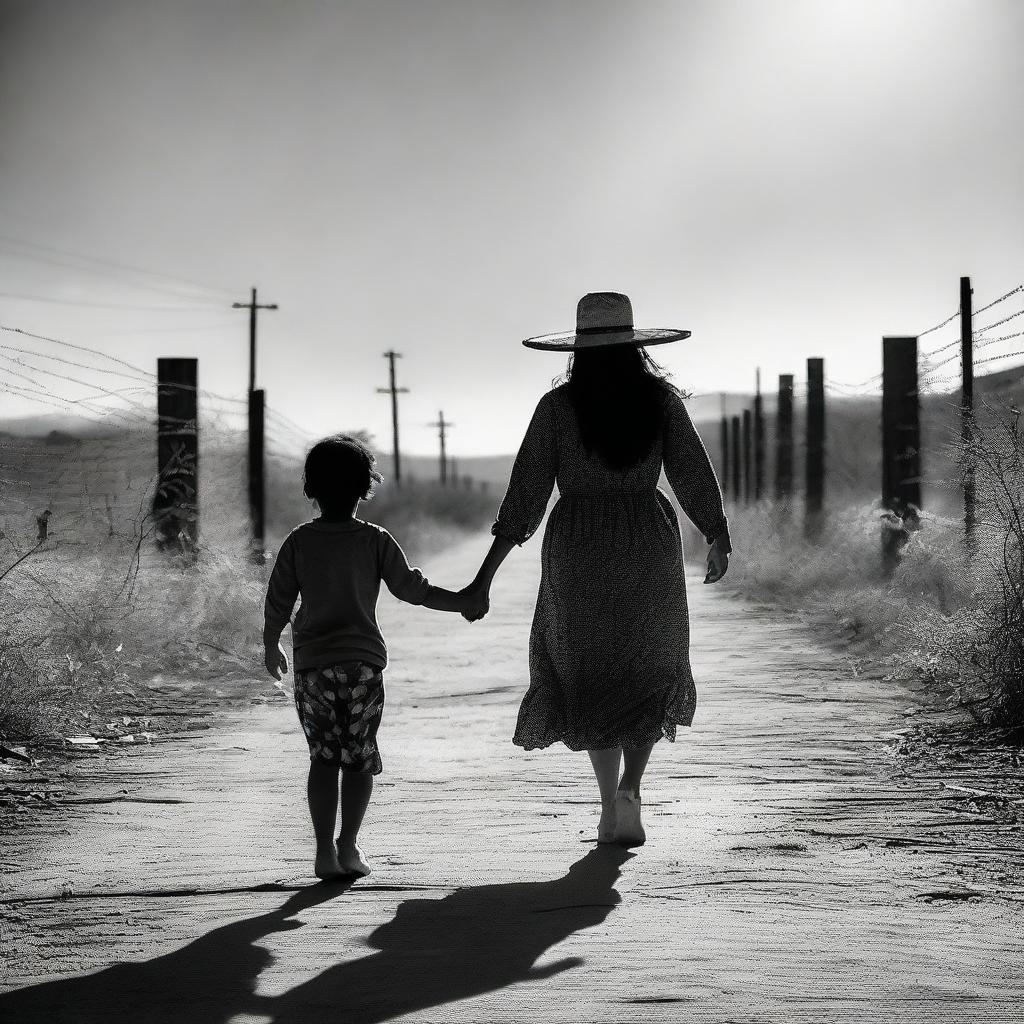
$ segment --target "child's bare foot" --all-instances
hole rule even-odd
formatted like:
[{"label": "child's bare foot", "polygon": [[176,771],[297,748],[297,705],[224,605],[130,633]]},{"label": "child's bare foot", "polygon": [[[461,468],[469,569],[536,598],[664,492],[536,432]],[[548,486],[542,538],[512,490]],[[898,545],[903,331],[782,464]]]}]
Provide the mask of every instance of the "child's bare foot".
[{"label": "child's bare foot", "polygon": [[341,869],[346,874],[364,876],[371,873],[371,867],[358,846],[354,844],[343,844],[340,840],[336,843],[337,853],[337,859]]},{"label": "child's bare foot", "polygon": [[314,872],[317,877],[325,880],[341,878],[348,874],[339,862],[336,850],[332,849],[325,851],[318,851],[315,858]]}]

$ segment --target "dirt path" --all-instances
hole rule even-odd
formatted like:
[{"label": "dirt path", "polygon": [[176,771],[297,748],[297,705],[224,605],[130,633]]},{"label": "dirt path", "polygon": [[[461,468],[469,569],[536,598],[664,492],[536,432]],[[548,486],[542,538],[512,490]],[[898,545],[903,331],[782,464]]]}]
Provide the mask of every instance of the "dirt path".
[{"label": "dirt path", "polygon": [[[173,744],[78,762],[75,798],[88,801],[25,814],[4,844],[2,1021],[372,1022],[529,1021],[977,1021],[1016,1020],[1024,998],[1021,827],[991,816],[937,778],[906,775],[891,750],[915,698],[895,683],[853,674],[841,654],[821,648],[801,624],[690,580],[695,666],[700,700],[695,727],[655,751],[645,793],[648,845],[633,854],[591,844],[596,824],[595,792],[585,756],[554,749],[525,755],[509,742],[525,676],[527,636],[538,572],[539,542],[512,555],[495,587],[492,616],[476,624],[382,599],[381,617],[392,652],[382,750],[385,764],[364,833],[376,873],[349,887],[310,884],[311,847],[304,800],[305,747],[291,705],[284,700],[227,716],[213,729]],[[457,584],[474,569],[488,538],[477,537],[425,567],[438,583]]]}]

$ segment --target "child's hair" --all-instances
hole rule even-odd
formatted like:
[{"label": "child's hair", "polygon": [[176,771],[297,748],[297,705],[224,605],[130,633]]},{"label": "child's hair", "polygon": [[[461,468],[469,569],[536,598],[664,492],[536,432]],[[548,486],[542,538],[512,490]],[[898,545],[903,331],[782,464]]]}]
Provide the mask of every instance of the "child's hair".
[{"label": "child's hair", "polygon": [[304,464],[304,494],[308,498],[316,501],[321,510],[348,510],[358,501],[372,498],[374,484],[382,482],[382,476],[375,468],[376,459],[371,450],[357,438],[342,433],[319,440],[310,450]]}]

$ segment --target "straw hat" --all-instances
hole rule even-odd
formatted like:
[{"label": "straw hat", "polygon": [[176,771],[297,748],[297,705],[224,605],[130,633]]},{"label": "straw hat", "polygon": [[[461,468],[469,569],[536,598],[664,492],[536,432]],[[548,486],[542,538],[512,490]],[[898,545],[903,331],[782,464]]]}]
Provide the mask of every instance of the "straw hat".
[{"label": "straw hat", "polygon": [[586,294],[577,304],[577,330],[533,337],[522,341],[525,346],[536,349],[564,351],[613,345],[630,344],[644,346],[666,343],[690,337],[691,331],[667,328],[634,329],[632,306],[627,295],[611,292],[599,292]]}]

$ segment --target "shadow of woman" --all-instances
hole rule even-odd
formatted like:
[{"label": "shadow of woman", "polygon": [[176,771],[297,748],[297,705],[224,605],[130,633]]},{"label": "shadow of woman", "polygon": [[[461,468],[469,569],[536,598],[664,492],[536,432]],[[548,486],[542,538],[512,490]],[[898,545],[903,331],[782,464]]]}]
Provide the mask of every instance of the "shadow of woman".
[{"label": "shadow of woman", "polygon": [[315,884],[294,894],[279,909],[217,928],[175,952],[145,962],[118,964],[89,975],[45,982],[0,995],[0,1019],[6,1024],[113,1024],[120,1022],[223,1024],[242,1012],[284,1023],[324,1019],[374,1024],[419,1009],[461,1000],[520,982],[545,979],[583,963],[579,958],[567,958],[537,969],[532,965],[547,950],[577,931],[601,923],[621,898],[613,887],[621,865],[632,855],[618,846],[598,846],[570,867],[566,875],[551,881],[498,884],[463,888],[439,900],[413,898],[400,904],[393,919],[370,934],[367,942],[379,952],[331,968],[277,997],[255,995],[259,974],[274,961],[271,953],[256,944],[266,935],[303,926],[295,914],[343,894],[351,885]]},{"label": "shadow of woman", "polygon": [[297,891],[279,909],[219,927],[174,952],[144,962],[116,964],[92,974],[54,980],[0,994],[0,1019],[6,1024],[88,1024],[120,1021],[151,1024],[176,1024],[184,1019],[210,1024],[227,1021],[252,1004],[259,974],[274,959],[270,953],[256,944],[265,935],[302,926],[293,915],[343,894],[352,884],[317,883]]},{"label": "shadow of woman", "polygon": [[254,1011],[280,1024],[318,1020],[372,1024],[415,1011],[473,997],[518,983],[546,979],[584,963],[579,957],[568,957],[538,968],[533,966],[541,955],[577,931],[602,923],[620,898],[613,886],[620,873],[619,868],[632,854],[615,845],[596,846],[562,877],[551,881],[511,883],[463,888],[440,900],[414,899],[401,903],[393,919],[370,934],[367,942],[379,952],[338,965],[279,996],[256,1000]]}]

